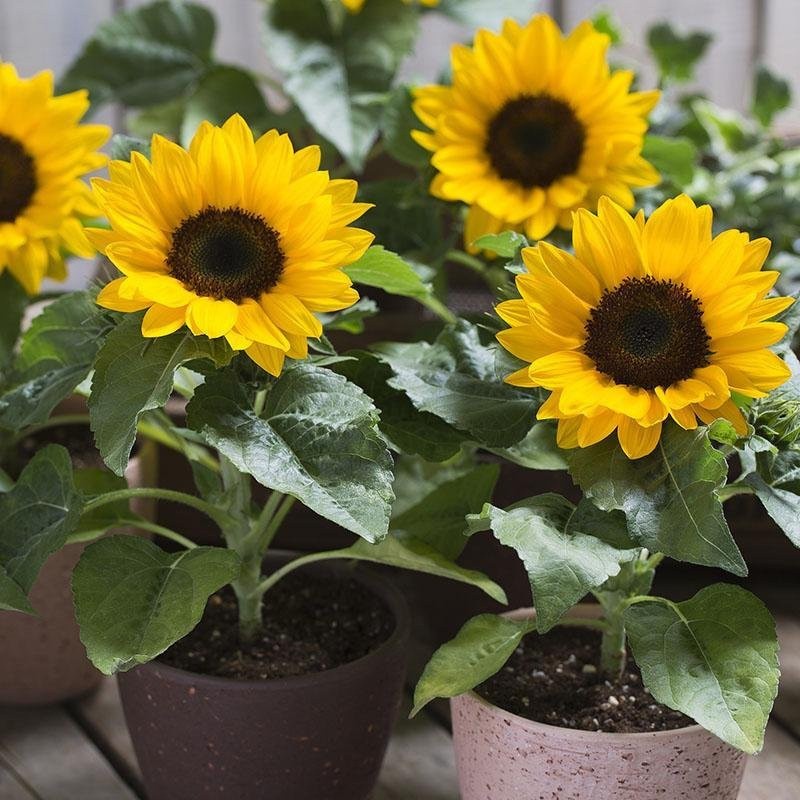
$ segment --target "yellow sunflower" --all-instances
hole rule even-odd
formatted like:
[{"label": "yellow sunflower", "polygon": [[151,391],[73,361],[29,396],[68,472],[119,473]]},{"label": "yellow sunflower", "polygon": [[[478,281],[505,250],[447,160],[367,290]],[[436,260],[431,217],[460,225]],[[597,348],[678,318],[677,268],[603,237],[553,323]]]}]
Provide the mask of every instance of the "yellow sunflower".
[{"label": "yellow sunflower", "polygon": [[743,436],[748,427],[731,394],[760,398],[790,377],[788,365],[767,348],[786,334],[786,325],[768,320],[791,305],[793,298],[767,297],[779,274],[761,270],[771,245],[765,238],[750,241],[747,234],[731,229],[712,238],[712,212],[709,206],[698,207],[685,195],[663,203],[646,222],[642,212],[634,219],[615,202],[601,197],[597,216],[583,209],[576,213],[573,234],[574,256],[545,242],[522,251],[527,271],[515,279],[522,298],[498,304],[497,314],[512,327],[497,334],[502,346],[529,365],[505,378],[510,384],[551,390],[537,417],[558,420],[558,443],[562,448],[588,447],[616,431],[622,450],[632,459],[647,455],[656,447],[667,416],[687,430],[723,417]]},{"label": "yellow sunflower", "polygon": [[91,257],[95,252],[86,237],[80,219],[98,214],[88,186],[81,180],[82,176],[102,166],[107,158],[96,151],[108,140],[111,132],[106,125],[78,125],[89,105],[87,91],[80,91],[53,97],[53,74],[46,70],[28,79],[20,79],[13,64],[0,62],[0,274],[7,268],[30,295],[37,294],[44,276],[62,281],[66,276],[64,260],[65,251],[83,257]]},{"label": "yellow sunflower", "polygon": [[[367,0],[341,0],[342,4],[352,13],[358,13],[363,7],[366,1]],[[416,2],[423,6],[429,7],[433,7],[437,6],[440,0],[403,0],[407,5]]]},{"label": "yellow sunflower", "polygon": [[371,233],[348,226],[371,206],[354,202],[357,186],[353,180],[331,180],[327,172],[319,170],[320,150],[316,145],[295,151],[288,136],[271,130],[255,141],[245,121],[236,114],[219,128],[203,122],[187,150],[156,134],[152,140],[152,160],[133,152],[131,162],[112,161],[109,180],[93,180],[95,194],[113,229],[88,231],[90,237],[124,275],[103,287],[97,303],[109,309],[130,312],[148,309],[141,324],[144,337],[163,337],[186,325],[193,334],[226,339],[235,350],[243,350],[268,373],[280,375],[285,357],[306,358],[308,337],[320,337],[323,328],[314,313],[345,309],[359,299],[342,267],[358,259],[374,239]]},{"label": "yellow sunflower", "polygon": [[594,210],[600,197],[607,195],[629,210],[635,205],[631,187],[649,186],[659,182],[659,174],[641,155],[647,115],[659,98],[659,91],[629,92],[634,73],[627,71],[610,72],[605,56],[610,39],[585,21],[566,38],[548,15],[537,15],[524,27],[507,19],[500,35],[480,29],[472,48],[457,44],[452,51],[453,86],[429,86],[416,89],[414,111],[431,132],[413,131],[414,140],[433,153],[431,162],[438,172],[429,189],[437,198],[469,204],[465,235],[468,246],[482,235],[511,228],[525,232],[532,239],[541,239],[557,226],[571,228],[572,211],[583,206]]}]

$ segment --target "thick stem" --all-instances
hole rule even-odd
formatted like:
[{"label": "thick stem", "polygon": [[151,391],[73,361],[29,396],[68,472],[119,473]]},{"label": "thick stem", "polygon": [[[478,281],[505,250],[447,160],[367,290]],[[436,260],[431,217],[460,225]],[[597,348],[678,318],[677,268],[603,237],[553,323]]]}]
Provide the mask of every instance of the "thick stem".
[{"label": "thick stem", "polygon": [[623,617],[624,605],[620,604],[615,608],[613,613],[609,613],[609,609],[606,607],[605,626],[602,632],[601,657],[600,666],[601,670],[605,675],[617,678],[621,677],[626,665],[627,656],[626,635]]},{"label": "thick stem", "polygon": [[263,624],[262,609],[263,591],[259,591],[259,584],[261,577],[261,558],[253,556],[243,563],[240,576],[231,584],[237,598],[239,614],[239,624],[240,642],[245,643],[253,641],[261,629]]}]

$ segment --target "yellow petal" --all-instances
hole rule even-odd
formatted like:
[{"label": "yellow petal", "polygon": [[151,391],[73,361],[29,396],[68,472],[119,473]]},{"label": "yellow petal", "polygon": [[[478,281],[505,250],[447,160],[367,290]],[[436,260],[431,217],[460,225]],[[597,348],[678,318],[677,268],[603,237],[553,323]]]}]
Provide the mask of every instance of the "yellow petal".
[{"label": "yellow petal", "polygon": [[166,336],[174,332],[184,325],[186,318],[186,307],[175,308],[158,305],[152,305],[142,319],[141,332],[144,337],[151,338]]},{"label": "yellow petal", "polygon": [[189,305],[186,317],[186,323],[195,335],[205,335],[211,338],[218,338],[226,335],[233,327],[237,320],[238,314],[238,306],[230,300],[217,300],[211,297],[198,297]]},{"label": "yellow petal", "polygon": [[628,417],[622,417],[618,429],[618,438],[623,451],[630,460],[638,459],[650,454],[656,447],[660,438],[662,426],[660,422],[648,427],[643,427]]}]

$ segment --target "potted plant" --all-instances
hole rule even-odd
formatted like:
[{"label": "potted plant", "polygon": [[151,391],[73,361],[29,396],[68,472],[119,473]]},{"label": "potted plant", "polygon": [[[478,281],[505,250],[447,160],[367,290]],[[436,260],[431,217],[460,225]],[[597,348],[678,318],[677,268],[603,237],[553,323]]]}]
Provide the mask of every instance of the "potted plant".
[{"label": "potted plant", "polygon": [[[319,168],[320,150],[315,145],[295,150],[288,136],[273,130],[257,138],[238,114],[219,128],[204,122],[187,150],[157,135],[149,149],[110,163],[110,180],[94,180],[96,197],[112,228],[88,230],[90,238],[123,273],[100,290],[91,316],[106,321],[91,362],[89,413],[97,447],[110,470],[123,474],[138,430],[181,451],[193,467],[197,494],[159,488],[119,488],[65,496],[63,528],[80,517],[98,520],[91,536],[130,520],[130,499],[173,501],[204,513],[219,527],[225,547],[198,547],[182,532],[154,523],[146,527],[173,547],[169,552],[140,537],[106,536],[86,546],[71,580],[81,637],[91,661],[105,674],[119,672],[123,703],[150,798],[193,798],[220,787],[238,797],[359,798],[371,793],[400,701],[409,628],[404,603],[389,583],[348,568],[324,569],[317,563],[333,560],[361,561],[425,571],[474,584],[502,601],[502,590],[480,574],[460,568],[404,528],[389,534],[393,476],[390,448],[378,426],[379,413],[368,394],[330,367],[358,364],[356,357],[335,355],[314,312],[338,318],[359,299],[351,278],[377,271],[385,282],[408,268],[380,248],[370,248],[372,235],[352,225],[369,207],[355,202],[356,182],[332,178]],[[264,562],[276,534],[295,500],[360,537],[355,546],[297,557],[282,553]],[[188,398],[186,428],[178,427],[163,410],[175,390]],[[252,479],[272,491],[263,505],[252,502]],[[55,468],[59,485],[70,487],[74,478],[68,462]],[[21,556],[35,560],[33,542]]]},{"label": "potted plant", "polygon": [[[489,530],[500,543],[516,551],[528,572],[535,609],[476,616],[434,654],[416,688],[415,712],[435,697],[452,697],[453,726],[462,798],[510,798],[627,796],[634,785],[637,797],[736,798],[744,767],[744,754],[759,752],[779,678],[775,624],[763,602],[736,583],[715,583],[688,599],[675,600],[650,594],[655,570],[664,558],[724,569],[741,579],[748,571],[724,518],[723,502],[739,494],[756,494],[796,545],[798,497],[791,475],[796,456],[798,362],[789,348],[797,322],[790,298],[769,295],[779,273],[762,269],[770,243],[731,229],[712,236],[712,211],[683,195],[635,218],[604,197],[596,214],[578,210],[573,229],[574,254],[547,244],[524,248],[515,264],[517,296],[496,306],[507,326],[496,334],[501,345],[520,361],[506,381],[541,394],[537,427],[557,421],[557,442],[583,495],[577,504],[553,493],[531,497],[504,509],[489,504],[468,519],[468,534]],[[739,476],[728,484],[728,461],[735,462]],[[586,594],[594,596],[597,605],[580,604]]]},{"label": "potted plant", "polygon": [[[106,162],[99,150],[111,134],[107,126],[79,124],[89,104],[86,91],[54,96],[52,73],[43,72],[31,78],[19,78],[12,63],[0,65],[0,238],[0,491],[0,517],[3,534],[0,604],[0,645],[4,654],[0,668],[0,703],[24,704],[56,702],[86,692],[102,678],[91,665],[79,640],[71,599],[70,575],[83,547],[77,543],[66,546],[67,524],[55,507],[65,488],[54,477],[57,465],[72,460],[80,488],[88,493],[111,479],[93,445],[85,404],[72,394],[89,371],[76,361],[93,349],[91,326],[69,344],[62,336],[63,326],[82,324],[87,306],[74,299],[56,300],[28,326],[31,318],[49,298],[40,293],[44,278],[64,280],[68,255],[90,257],[94,252],[82,229],[85,219],[98,213],[83,177]],[[49,525],[52,546],[45,547],[32,559],[20,557],[24,539],[39,525]],[[80,351],[71,371],[54,376],[47,366],[68,346]],[[141,484],[150,468],[146,453],[138,453],[125,474],[131,485]],[[23,496],[32,527],[20,526]],[[18,610],[35,610],[36,617],[23,617]],[[84,532],[92,522],[84,518],[78,525]],[[44,565],[37,579],[34,563]]]}]

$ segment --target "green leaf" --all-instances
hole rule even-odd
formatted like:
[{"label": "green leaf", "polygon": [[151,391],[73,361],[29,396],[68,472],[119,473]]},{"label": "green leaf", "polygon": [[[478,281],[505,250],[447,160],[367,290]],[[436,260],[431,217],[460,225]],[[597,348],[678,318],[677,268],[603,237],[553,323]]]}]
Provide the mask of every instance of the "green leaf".
[{"label": "green leaf", "polygon": [[363,389],[371,398],[380,411],[379,427],[395,450],[410,455],[419,455],[428,461],[437,462],[444,461],[459,453],[467,437],[438,417],[426,412],[417,410],[406,395],[402,391],[392,388],[387,382],[392,373],[389,368],[370,353],[358,352],[356,359],[338,365],[335,370]]},{"label": "green leaf", "polygon": [[110,144],[110,157],[115,160],[130,161],[132,152],[138,152],[150,159],[150,142],[143,139],[122,134],[117,134],[112,137]]},{"label": "green leaf", "polygon": [[371,401],[358,387],[331,371],[305,363],[299,363],[285,371],[269,388],[263,412],[258,416],[253,410],[253,397],[233,374],[225,372],[213,376],[197,389],[187,408],[188,424],[229,459],[239,469],[269,488],[292,495],[322,516],[371,541],[382,539],[387,533],[392,500],[392,458],[377,428],[378,413]]},{"label": "green leaf", "polygon": [[505,511],[487,504],[477,519],[471,520],[473,529],[482,522],[488,525],[500,543],[515,550],[523,562],[530,581],[535,606],[537,611],[536,626],[540,633],[544,633],[555,625],[563,615],[589,592],[620,572],[620,565],[638,557],[639,549],[620,550],[588,533],[568,528],[576,507],[558,494],[546,494],[526,500]]},{"label": "green leaf", "polygon": [[472,244],[480,249],[494,252],[497,256],[505,258],[514,258],[517,254],[520,248],[527,247],[529,243],[527,239],[524,235],[514,231],[507,231],[497,234],[488,234],[480,237]]},{"label": "green leaf", "polygon": [[573,450],[567,458],[574,479],[599,508],[606,511],[619,510],[625,513],[630,534],[637,543],[653,552],[662,552],[675,559],[702,565],[720,567],[738,575],[746,575],[747,568],[729,530],[717,492],[725,483],[727,468],[724,456],[711,445],[705,427],[686,432],[675,425],[667,425],[655,450],[648,456],[632,461],[627,458],[612,436],[589,448]]},{"label": "green leaf", "polygon": [[352,334],[362,334],[365,328],[364,321],[378,314],[378,305],[371,298],[362,297],[357,303],[345,310],[335,313],[318,315],[324,326],[326,331],[340,330]]},{"label": "green leaf", "polygon": [[491,452],[513,463],[529,469],[540,470],[565,470],[567,466],[564,450],[558,447],[556,439],[558,426],[548,421],[535,422],[523,439],[507,448],[486,448]]},{"label": "green leaf", "polygon": [[200,547],[175,553],[166,553],[148,540],[131,536],[114,536],[99,540],[87,547],[74,571],[72,585],[81,638],[90,659],[101,672],[109,675],[152,660],[192,630],[201,619],[208,597],[238,576],[241,562],[234,551],[221,548]]},{"label": "green leaf", "polygon": [[503,589],[488,577],[477,571],[466,569],[454,563],[428,544],[412,537],[389,535],[380,542],[372,544],[360,539],[350,547],[334,552],[336,557],[365,561],[428,574],[475,586],[499,603],[506,604],[508,600]]},{"label": "green leaf", "polygon": [[682,36],[675,31],[668,22],[662,22],[650,28],[647,35],[648,44],[659,70],[662,81],[689,82],[693,77],[696,65],[703,56],[712,39],[709,34],[696,32]]},{"label": "green leaf", "polygon": [[430,159],[430,154],[411,137],[411,131],[420,128],[421,124],[412,108],[413,99],[409,87],[404,85],[396,88],[390,96],[385,108],[382,122],[383,142],[387,152],[400,163],[415,167],[422,168],[427,165]]},{"label": "green leaf", "polygon": [[667,137],[648,134],[645,138],[642,156],[653,164],[656,169],[665,177],[669,178],[679,185],[687,185],[693,181],[695,166],[698,160],[698,151],[696,145],[689,139],[685,137]]},{"label": "green leaf", "polygon": [[97,446],[108,467],[118,475],[123,475],[135,439],[138,419],[143,412],[163,407],[171,395],[175,370],[181,365],[192,360],[207,359],[219,366],[229,363],[234,354],[224,339],[210,339],[200,336],[196,337],[184,329],[164,337],[146,340],[141,334],[141,314],[129,314],[109,336],[97,357],[89,402],[91,424]]},{"label": "green leaf", "polygon": [[510,18],[522,23],[527,22],[530,18],[539,8],[540,0],[490,0],[442,0],[435,10],[448,15],[472,29],[481,28],[495,29],[500,27],[505,19]]},{"label": "green leaf", "polygon": [[465,534],[465,516],[479,511],[491,498],[499,473],[499,465],[480,465],[434,488],[414,505],[392,519],[392,530],[402,531],[428,544],[450,559],[455,559],[461,554],[467,542]]},{"label": "green leaf", "polygon": [[690,600],[678,604],[666,601],[637,603],[626,611],[625,622],[634,658],[641,670],[644,683],[657,701],[688,715],[724,741],[752,755],[761,750],[767,721],[778,687],[778,645],[774,622],[762,601],[740,587],[726,584],[715,584],[700,591]]},{"label": "green leaf", "polygon": [[188,143],[201,123],[206,120],[216,125],[222,124],[233,114],[238,113],[256,130],[263,129],[268,125],[270,114],[263,95],[252,75],[248,72],[233,66],[216,66],[207,72],[199,82],[196,88],[186,101],[185,112],[181,126],[181,141]]},{"label": "green leaf", "polygon": [[422,281],[416,272],[397,254],[386,250],[381,246],[371,246],[360,259],[344,269],[345,273],[356,283],[379,288],[391,294],[417,298],[429,296],[431,292],[430,286]]},{"label": "green leaf", "polygon": [[172,100],[189,89],[205,72],[211,62],[211,50],[215,32],[215,23],[212,13],[203,6],[190,3],[161,0],[124,13],[119,13],[99,26],[77,59],[69,68],[59,85],[59,93],[88,88],[93,107],[115,101],[131,106],[149,106]]},{"label": "green leaf", "polygon": [[30,612],[30,605],[24,599],[33,585],[40,570],[50,555],[62,546],[80,515],[81,497],[73,485],[71,460],[66,449],[58,445],[48,445],[40,450],[24,469],[17,483],[11,490],[0,495],[0,609]]},{"label": "green leaf", "polygon": [[73,292],[65,295],[48,306],[33,322],[22,338],[20,351],[15,361],[9,381],[10,387],[0,398],[0,426],[14,430],[20,430],[29,425],[46,421],[57,404],[68,397],[87,376],[109,326],[108,319],[88,292]]},{"label": "green leaf", "polygon": [[[762,476],[754,472],[745,476],[741,481],[751,487],[769,515],[796,547],[800,547],[800,495],[795,492],[780,486],[767,483]],[[798,475],[794,473],[791,477],[796,480]],[[800,465],[796,463],[795,468]]]},{"label": "green leaf", "polygon": [[418,21],[417,8],[393,0],[369,0],[359,14],[343,16],[342,25],[334,26],[321,0],[272,0],[267,9],[266,47],[274,63],[290,66],[283,89],[296,102],[308,121],[319,134],[334,144],[355,171],[361,170],[376,139],[384,111],[386,97],[392,86],[397,71],[405,55],[410,52],[416,37]]},{"label": "green leaf", "polygon": [[0,311],[0,374],[4,371],[12,360],[15,346],[20,334],[20,328],[24,313],[29,303],[30,299],[23,288],[7,269],[0,273],[0,297],[2,304]]},{"label": "green leaf", "polygon": [[465,693],[494,675],[502,668],[516,649],[524,636],[536,628],[532,620],[515,620],[491,614],[484,614],[475,617],[465,623],[455,638],[441,646],[434,654],[424,670],[415,690],[412,716],[416,715],[427,703],[436,698],[449,698]]},{"label": "green leaf", "polygon": [[600,10],[592,19],[592,24],[597,31],[605,34],[609,37],[611,46],[615,46],[621,43],[623,39],[622,33],[618,22],[614,17],[610,10],[606,8]]},{"label": "green leaf", "polygon": [[497,346],[485,346],[480,341],[477,328],[461,320],[457,325],[446,328],[434,343],[389,343],[378,345],[374,348],[378,357],[390,366],[395,376],[389,380],[390,386],[405,392],[417,409],[434,414],[460,430],[467,431],[477,443],[491,447],[508,447],[522,440],[533,426],[539,403],[535,395],[504,383],[505,371],[498,365]]},{"label": "green leaf", "polygon": [[751,112],[765,128],[771,124],[775,115],[789,107],[792,99],[790,86],[787,81],[775,75],[764,66],[760,66],[756,72],[755,88]]}]

